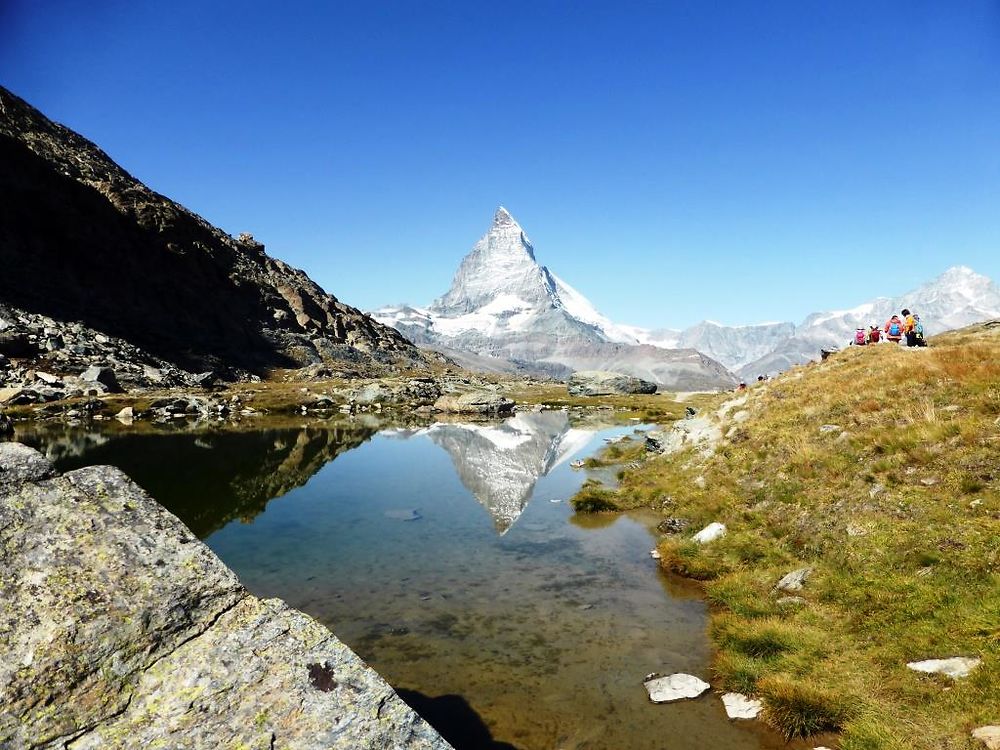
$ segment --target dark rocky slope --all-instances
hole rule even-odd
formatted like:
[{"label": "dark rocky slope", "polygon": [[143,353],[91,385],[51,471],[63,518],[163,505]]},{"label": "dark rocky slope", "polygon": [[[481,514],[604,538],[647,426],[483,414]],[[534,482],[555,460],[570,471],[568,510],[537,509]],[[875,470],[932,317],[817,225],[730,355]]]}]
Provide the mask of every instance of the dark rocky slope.
[{"label": "dark rocky slope", "polygon": [[396,332],[324,292],[305,273],[265,254],[264,247],[247,234],[235,239],[183,207],[141,184],[84,137],[51,121],[15,95],[0,86],[0,277],[0,303],[63,321],[78,321],[89,327],[129,341],[153,355],[192,372],[233,368],[261,374],[271,368],[347,362],[356,368],[375,370],[426,363],[426,356]]}]

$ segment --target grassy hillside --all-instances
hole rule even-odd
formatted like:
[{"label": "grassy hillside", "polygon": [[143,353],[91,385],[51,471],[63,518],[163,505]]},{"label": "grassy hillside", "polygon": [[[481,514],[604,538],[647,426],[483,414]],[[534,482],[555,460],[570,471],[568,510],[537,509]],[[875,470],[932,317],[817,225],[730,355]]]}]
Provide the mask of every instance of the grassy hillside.
[{"label": "grassy hillside", "polygon": [[[843,748],[973,748],[968,732],[979,725],[1000,723],[1000,322],[940,335],[926,349],[910,350],[892,345],[853,348],[750,389],[746,403],[729,410],[721,425],[724,437],[709,457],[692,450],[652,459],[625,473],[615,501],[621,507],[651,506],[693,522],[687,534],[664,537],[659,547],[665,567],[703,581],[713,609],[712,634],[718,648],[715,685],[764,697],[766,720],[791,736],[839,729]],[[908,661],[951,656],[982,657],[982,665],[961,680],[917,673],[905,667]],[[807,565],[814,569],[795,601],[774,586],[784,574]],[[709,544],[694,544],[690,534],[713,520],[727,524],[727,535]]]}]

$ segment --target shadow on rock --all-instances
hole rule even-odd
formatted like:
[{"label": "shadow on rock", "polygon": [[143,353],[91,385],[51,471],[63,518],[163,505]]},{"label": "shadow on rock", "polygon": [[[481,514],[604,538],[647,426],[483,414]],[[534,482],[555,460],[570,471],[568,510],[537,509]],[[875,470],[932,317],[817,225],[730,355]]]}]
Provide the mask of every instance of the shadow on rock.
[{"label": "shadow on rock", "polygon": [[464,698],[458,695],[444,695],[433,698],[417,691],[397,688],[396,693],[430,724],[457,750],[518,750],[514,745],[494,740],[487,726]]}]

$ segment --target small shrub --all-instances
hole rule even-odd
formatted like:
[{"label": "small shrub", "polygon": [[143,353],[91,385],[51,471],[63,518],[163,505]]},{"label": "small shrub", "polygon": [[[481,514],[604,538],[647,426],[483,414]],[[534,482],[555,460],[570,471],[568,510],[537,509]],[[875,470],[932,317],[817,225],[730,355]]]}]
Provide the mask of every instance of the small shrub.
[{"label": "small shrub", "polygon": [[614,493],[597,482],[591,480],[586,482],[576,495],[569,501],[576,512],[589,513],[612,511],[618,511],[619,507],[614,500]]},{"label": "small shrub", "polygon": [[979,492],[985,488],[985,483],[978,477],[966,474],[961,477],[959,485],[960,491],[964,494],[974,494]]},{"label": "small shrub", "polygon": [[839,695],[827,690],[790,679],[783,676],[769,676],[761,679],[757,685],[765,703],[764,718],[788,739],[803,737],[823,731],[840,731],[844,725],[857,711],[857,699],[849,695]]}]

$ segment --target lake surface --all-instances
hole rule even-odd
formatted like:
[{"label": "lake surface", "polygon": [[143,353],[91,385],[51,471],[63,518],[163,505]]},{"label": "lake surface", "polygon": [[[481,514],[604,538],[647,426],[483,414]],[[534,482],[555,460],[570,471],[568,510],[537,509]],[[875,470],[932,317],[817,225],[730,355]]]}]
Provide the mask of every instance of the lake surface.
[{"label": "lake surface", "polygon": [[729,722],[716,695],[670,705],[649,704],[642,682],[646,673],[683,671],[710,678],[705,606],[694,590],[672,583],[649,556],[654,518],[640,515],[575,516],[567,502],[588,474],[568,464],[599,449],[603,439],[635,433],[635,425],[599,429],[592,423],[572,422],[564,411],[519,414],[505,422],[389,428],[370,422],[316,423],[239,429],[132,426],[21,428],[17,437],[44,450],[62,470],[100,462],[119,466],[191,527],[259,597],[280,597],[324,622],[460,748],[518,748],[522,750],[593,748],[751,749],[780,745],[754,722]]}]

